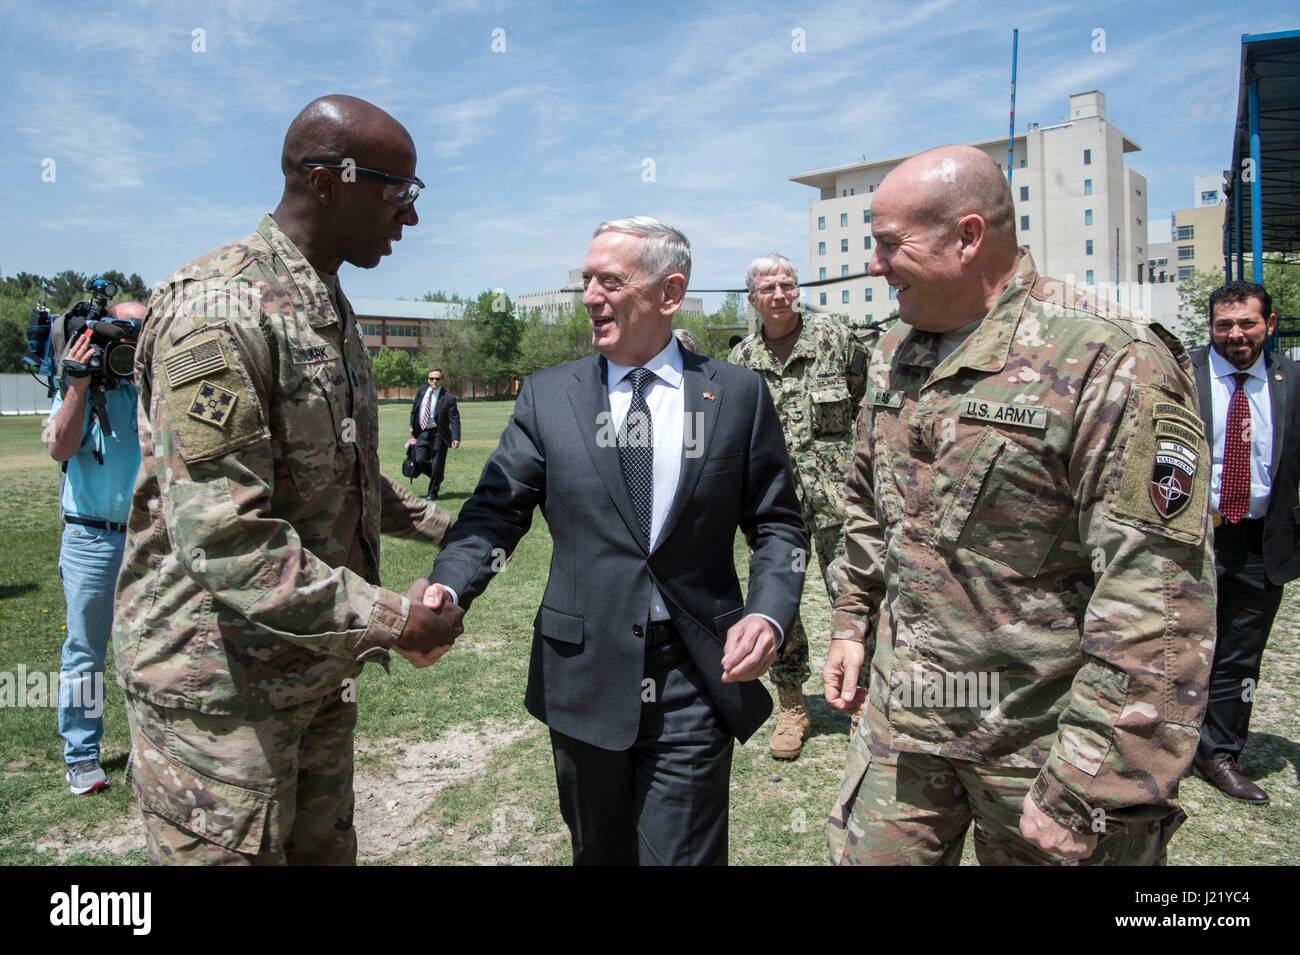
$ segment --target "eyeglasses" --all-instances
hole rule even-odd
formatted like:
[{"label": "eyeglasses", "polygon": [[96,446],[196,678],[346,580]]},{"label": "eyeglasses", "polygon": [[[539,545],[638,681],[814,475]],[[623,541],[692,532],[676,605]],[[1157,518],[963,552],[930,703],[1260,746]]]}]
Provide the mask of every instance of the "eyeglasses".
[{"label": "eyeglasses", "polygon": [[418,177],[408,178],[348,163],[334,162],[304,161],[303,166],[307,168],[323,168],[337,171],[348,170],[366,175],[385,183],[382,195],[385,200],[401,208],[406,208],[415,202],[425,185]]},{"label": "eyeglasses", "polygon": [[798,290],[798,286],[794,283],[779,283],[781,284],[766,285],[758,287],[755,290],[758,294],[767,297],[774,295],[777,289],[780,289],[787,298],[793,297]]},{"label": "eyeglasses", "polygon": [[432,376],[427,379],[432,382],[441,380],[441,378],[436,376]]}]

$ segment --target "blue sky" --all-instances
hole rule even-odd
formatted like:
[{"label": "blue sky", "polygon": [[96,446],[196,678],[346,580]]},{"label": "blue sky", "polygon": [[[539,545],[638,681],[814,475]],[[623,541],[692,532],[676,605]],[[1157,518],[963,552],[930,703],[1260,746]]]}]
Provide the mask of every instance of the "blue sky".
[{"label": "blue sky", "polygon": [[[1266,0],[1239,9],[1211,2],[1008,4],[925,0],[855,3],[562,3],[228,0],[224,2],[0,2],[0,130],[0,272],[135,271],[152,283],[207,249],[248,233],[280,197],[278,156],[285,126],[303,104],[326,92],[344,92],[372,100],[404,122],[418,143],[420,176],[432,187],[419,199],[420,223],[374,271],[344,266],[342,284],[351,296],[414,297],[435,287],[467,293],[500,286],[512,294],[558,287],[582,260],[594,224],[618,215],[651,214],[682,228],[693,242],[695,287],[735,287],[753,256],[777,249],[808,265],[807,206],[814,192],[787,179],[807,170],[1006,134],[1012,26],[1021,28],[1016,127],[1062,119],[1069,93],[1099,88],[1107,95],[1108,118],[1143,147],[1127,161],[1149,179],[1150,221],[1192,202],[1192,178],[1229,164],[1241,34],[1297,28],[1300,20],[1291,4]],[[41,182],[42,161],[56,159],[56,182]],[[1106,52],[1092,52],[1095,28],[1106,30]],[[807,52],[792,51],[794,30],[803,30]],[[192,50],[195,29],[204,30],[206,52]],[[645,159],[654,159],[654,182],[642,181]],[[504,52],[492,52],[496,30],[504,31]]]}]

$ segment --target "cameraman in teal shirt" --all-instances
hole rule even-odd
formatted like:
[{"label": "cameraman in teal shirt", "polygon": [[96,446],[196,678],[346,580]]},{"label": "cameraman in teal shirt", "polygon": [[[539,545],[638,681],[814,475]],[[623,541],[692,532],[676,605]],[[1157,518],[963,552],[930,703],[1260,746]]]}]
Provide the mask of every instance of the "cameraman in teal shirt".
[{"label": "cameraman in teal shirt", "polygon": [[[67,604],[67,637],[62,649],[57,727],[65,743],[66,780],[74,796],[106,789],[109,781],[99,762],[105,700],[105,657],[112,626],[115,583],[122,562],[132,493],[140,462],[135,385],[125,380],[103,393],[110,426],[106,434],[90,405],[92,377],[72,377],[64,366],[63,386],[56,397],[42,438],[53,459],[65,464],[62,500],[64,525],[58,566]],[[91,355],[91,332],[87,329],[71,342],[63,360],[85,364]],[[107,310],[111,318],[143,320],[146,308],[138,302],[124,302]]]}]

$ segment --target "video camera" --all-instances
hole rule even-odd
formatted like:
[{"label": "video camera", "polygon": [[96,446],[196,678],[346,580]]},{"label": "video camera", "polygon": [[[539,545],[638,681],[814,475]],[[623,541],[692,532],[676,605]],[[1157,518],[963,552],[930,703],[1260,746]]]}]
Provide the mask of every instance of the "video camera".
[{"label": "video camera", "polygon": [[[89,378],[89,404],[103,434],[110,434],[112,430],[105,393],[133,379],[135,353],[140,331],[140,322],[133,319],[116,319],[108,316],[108,302],[119,292],[116,284],[101,277],[90,280],[86,288],[92,298],[76,303],[58,320],[45,306],[38,304],[32,310],[28,331],[28,354],[23,357],[23,364],[33,376],[44,380],[49,398],[54,396],[60,371],[65,378]],[[88,343],[90,355],[84,363],[64,358],[68,345],[88,329],[92,332]],[[103,453],[96,446],[93,452],[97,463],[103,464]]]},{"label": "video camera", "polygon": [[[49,397],[54,395],[60,364],[65,377],[90,377],[93,391],[109,390],[133,378],[135,349],[139,338],[139,321],[132,319],[115,319],[107,316],[108,302],[119,290],[114,283],[103,278],[94,278],[86,286],[92,298],[76,303],[58,320],[45,305],[38,304],[32,310],[28,331],[28,354],[23,357],[23,365],[36,377],[45,378]],[[92,332],[89,344],[91,355],[85,363],[63,360],[62,351],[88,328]],[[51,334],[57,328],[61,334]]]}]

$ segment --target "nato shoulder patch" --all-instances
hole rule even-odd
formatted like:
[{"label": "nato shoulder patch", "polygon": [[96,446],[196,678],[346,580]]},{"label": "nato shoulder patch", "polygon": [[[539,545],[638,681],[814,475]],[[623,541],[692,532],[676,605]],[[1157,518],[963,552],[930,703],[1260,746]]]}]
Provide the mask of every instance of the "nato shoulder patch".
[{"label": "nato shoulder patch", "polygon": [[1129,433],[1118,467],[1118,484],[1109,514],[1112,519],[1138,527],[1148,532],[1194,544],[1202,541],[1208,504],[1209,456],[1199,418],[1179,405],[1163,400],[1163,393],[1153,386],[1134,386],[1126,415]]},{"label": "nato shoulder patch", "polygon": [[212,375],[230,367],[219,338],[209,338],[188,347],[174,351],[160,362],[169,387],[174,388],[199,378]]}]

